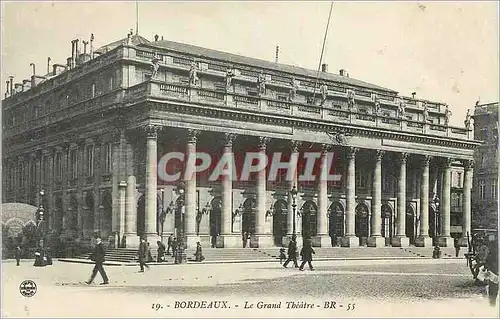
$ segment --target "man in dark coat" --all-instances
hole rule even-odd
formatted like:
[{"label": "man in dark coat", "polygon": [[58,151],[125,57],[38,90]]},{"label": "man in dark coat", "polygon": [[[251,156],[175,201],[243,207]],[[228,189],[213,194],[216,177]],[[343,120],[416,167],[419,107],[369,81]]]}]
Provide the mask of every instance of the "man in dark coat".
[{"label": "man in dark coat", "polygon": [[100,238],[96,238],[96,244],[92,253],[90,257],[91,260],[95,262],[95,265],[92,272],[90,279],[86,283],[90,285],[92,283],[98,272],[101,274],[103,281],[104,282],[100,284],[103,285],[109,284],[109,280],[105,271],[103,267],[103,264],[105,260],[105,251],[104,247]]},{"label": "man in dark coat", "polygon": [[139,244],[138,256],[140,267],[140,271],[138,272],[144,272],[144,266],[146,266],[149,270],[149,266],[147,265],[148,251],[148,246],[146,241],[143,237],[141,240],[140,246]]},{"label": "man in dark coat", "polygon": [[484,264],[485,269],[497,276],[495,282],[489,279],[488,286],[489,302],[491,306],[496,306],[496,300],[498,293],[498,242],[496,238],[492,236],[489,243],[489,251]]},{"label": "man in dark coat", "polygon": [[301,251],[302,261],[301,266],[300,264],[299,270],[303,271],[304,270],[304,266],[306,262],[308,263],[310,270],[314,270],[313,266],[312,265],[312,255],[316,253],[315,252],[312,247],[311,241],[308,239],[304,241],[304,245]]},{"label": "man in dark coat", "polygon": [[167,241],[167,247],[166,254],[169,255],[170,255],[170,249],[174,246],[172,245],[173,243],[173,234],[170,234]]},{"label": "man in dark coat", "polygon": [[157,241],[158,248],[157,249],[157,262],[162,262],[164,257],[166,247],[165,246],[161,241]]},{"label": "man in dark coat", "polygon": [[18,245],[15,250],[15,256],[16,262],[16,266],[20,266],[21,253],[21,249]]},{"label": "man in dark coat", "polygon": [[288,249],[288,258],[283,265],[284,268],[287,268],[288,263],[291,261],[295,262],[294,263],[294,267],[296,268],[298,267],[297,258],[297,248],[296,237],[297,236],[293,235],[291,241],[289,242]]}]

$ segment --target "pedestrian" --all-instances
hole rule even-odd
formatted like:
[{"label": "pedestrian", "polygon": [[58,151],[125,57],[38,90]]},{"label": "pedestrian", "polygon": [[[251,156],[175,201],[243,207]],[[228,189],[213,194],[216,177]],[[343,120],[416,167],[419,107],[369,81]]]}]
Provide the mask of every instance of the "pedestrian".
[{"label": "pedestrian", "polygon": [[35,256],[34,265],[32,266],[38,267],[42,267],[46,266],[46,265],[44,261],[44,257],[43,250],[42,248],[37,248],[35,252]]},{"label": "pedestrian", "polygon": [[177,253],[177,239],[174,237],[172,240],[171,246],[172,248],[172,255],[175,260]]},{"label": "pedestrian", "polygon": [[15,256],[16,262],[16,266],[20,266],[21,253],[21,249],[20,246],[17,246],[15,250]]},{"label": "pedestrian", "polygon": [[217,237],[218,236],[215,235],[211,236],[211,248],[216,248]]},{"label": "pedestrian", "polygon": [[281,265],[283,262],[286,258],[285,252],[285,248],[283,247],[281,247],[279,251],[279,255],[280,263]]},{"label": "pedestrian", "polygon": [[195,257],[195,261],[198,262],[202,262],[205,258],[202,254],[202,249],[201,244],[202,243],[198,242],[197,243],[196,251],[194,255]]},{"label": "pedestrian", "polygon": [[243,248],[246,248],[247,244],[247,242],[248,232],[244,231],[246,232],[243,232],[242,237]]},{"label": "pedestrian", "polygon": [[105,251],[104,247],[100,238],[98,238],[97,237],[95,246],[93,251],[89,258],[93,261],[94,261],[95,265],[94,267],[90,278],[86,283],[90,285],[93,281],[97,274],[97,272],[99,272],[103,280],[102,284],[100,285],[105,285],[109,284],[109,280],[105,271],[103,267],[103,264],[105,260]]},{"label": "pedestrian", "polygon": [[173,251],[172,245],[174,237],[173,238],[173,233],[171,233],[168,238],[167,243],[167,249],[166,254],[169,255],[170,255],[170,249],[172,248]]},{"label": "pedestrian", "polygon": [[161,241],[157,241],[158,248],[157,249],[157,262],[161,262],[164,261],[165,247],[165,246]]},{"label": "pedestrian", "polygon": [[496,306],[496,301],[498,294],[498,283],[499,285],[498,276],[498,241],[496,236],[491,236],[489,243],[489,250],[488,255],[485,259],[484,267],[489,273],[488,286],[489,304],[492,306]]},{"label": "pedestrian", "polygon": [[315,269],[313,268],[312,263],[312,255],[316,253],[312,247],[312,244],[310,240],[306,239],[302,248],[301,251],[300,255],[302,256],[302,262],[299,268],[299,270],[303,271],[305,263],[307,262],[311,271]]},{"label": "pedestrian", "polygon": [[458,257],[459,257],[460,249],[460,245],[459,240],[460,239],[456,238],[454,240],[455,256]]},{"label": "pedestrian", "polygon": [[297,236],[293,235],[291,241],[289,242],[288,249],[288,258],[283,265],[284,268],[287,268],[288,263],[291,261],[293,261],[295,269],[296,268],[298,268],[297,255],[297,248],[296,237]]},{"label": "pedestrian", "polygon": [[147,264],[148,252],[148,248],[146,240],[143,238],[142,237],[140,244],[139,243],[138,257],[140,268],[139,272],[144,272],[144,266],[149,269],[149,267]]}]

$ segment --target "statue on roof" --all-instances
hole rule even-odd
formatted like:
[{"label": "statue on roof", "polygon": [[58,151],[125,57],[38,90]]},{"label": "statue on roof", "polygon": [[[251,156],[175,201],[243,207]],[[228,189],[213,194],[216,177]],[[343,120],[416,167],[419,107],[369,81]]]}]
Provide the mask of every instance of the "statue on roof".
[{"label": "statue on roof", "polygon": [[429,119],[429,117],[428,106],[426,102],[424,100],[423,105],[423,119],[424,123],[427,123]]},{"label": "statue on roof", "polygon": [[266,88],[266,77],[262,70],[258,77],[257,83],[258,85],[259,95],[261,95],[265,94]]},{"label": "statue on roof", "polygon": [[231,67],[226,70],[226,89],[229,89],[232,85],[233,78],[234,78],[236,74],[235,73],[234,67]]},{"label": "statue on roof", "polygon": [[133,34],[129,33],[127,35],[127,40],[126,44],[128,45],[132,45],[132,35]]},{"label": "statue on roof", "polygon": [[191,64],[189,72],[189,83],[193,85],[197,85],[199,80],[198,74],[197,73],[198,67],[198,63],[194,61]]},{"label": "statue on roof", "polygon": [[291,80],[291,88],[289,94],[289,99],[290,101],[294,101],[295,100],[297,91],[299,87],[299,82],[293,78]]},{"label": "statue on roof", "polygon": [[449,107],[446,103],[445,108],[445,125],[449,125],[449,120],[452,114],[451,110],[449,110]]},{"label": "statue on roof", "polygon": [[381,106],[379,98],[375,95],[374,100],[374,113],[377,115],[379,115],[381,110]]},{"label": "statue on roof", "polygon": [[470,109],[467,109],[467,111],[465,119],[464,124],[467,130],[469,130],[471,125],[471,118]]},{"label": "statue on roof", "polygon": [[405,116],[406,110],[406,105],[405,101],[401,98],[399,102],[398,111],[398,117],[400,118],[404,118]]},{"label": "statue on roof", "polygon": [[155,51],[152,61],[152,68],[153,72],[151,78],[153,79],[157,77],[159,68],[159,61],[160,61],[159,57]]},{"label": "statue on roof", "polygon": [[320,88],[321,98],[321,105],[322,105],[326,102],[328,95],[328,85],[327,87],[326,83],[323,83]]},{"label": "statue on roof", "polygon": [[347,94],[348,104],[348,108],[351,110],[355,108],[355,95],[353,90],[348,90]]}]

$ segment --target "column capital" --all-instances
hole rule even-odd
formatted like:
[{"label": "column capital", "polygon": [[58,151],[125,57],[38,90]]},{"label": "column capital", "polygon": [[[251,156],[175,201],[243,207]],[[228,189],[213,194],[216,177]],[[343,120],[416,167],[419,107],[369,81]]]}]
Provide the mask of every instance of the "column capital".
[{"label": "column capital", "polygon": [[463,160],[462,163],[464,167],[465,170],[469,170],[473,168],[474,164],[474,161],[472,160]]},{"label": "column capital", "polygon": [[187,130],[188,138],[188,143],[191,144],[195,144],[197,141],[197,139],[201,132],[200,130],[193,129],[189,129]]},{"label": "column capital", "polygon": [[294,140],[290,140],[289,142],[290,144],[291,152],[294,153],[298,152],[299,147],[303,144],[302,143],[301,141]]},{"label": "column capital", "polygon": [[350,159],[354,159],[359,149],[354,147],[347,147],[346,150],[347,154],[347,158]]},{"label": "column capital", "polygon": [[383,158],[386,152],[383,150],[377,150],[375,153],[375,157],[376,161],[381,161]]},{"label": "column capital", "polygon": [[449,168],[451,167],[451,163],[455,160],[452,158],[443,158],[443,167],[445,168]]},{"label": "column capital", "polygon": [[[156,139],[158,134],[158,132],[161,128],[160,126],[151,124],[147,124],[143,126],[143,130],[144,130],[148,139]],[[117,134],[116,131],[115,134]]]},{"label": "column capital", "polygon": [[232,147],[235,140],[237,136],[236,134],[232,133],[224,133],[224,142],[226,147]]},{"label": "column capital", "polygon": [[398,160],[400,164],[406,164],[407,160],[408,160],[409,154],[404,152],[403,153],[399,153]]},{"label": "column capital", "polygon": [[331,144],[327,144],[323,143],[325,144],[321,144],[321,149],[322,153],[325,153],[331,150],[332,149],[332,145]]},{"label": "column capital", "polygon": [[425,167],[429,166],[431,159],[432,161],[432,156],[426,155],[425,154],[422,158],[422,166]]},{"label": "column capital", "polygon": [[269,143],[271,139],[269,138],[271,137],[265,137],[262,136],[258,137],[258,147],[261,149],[265,149]]}]

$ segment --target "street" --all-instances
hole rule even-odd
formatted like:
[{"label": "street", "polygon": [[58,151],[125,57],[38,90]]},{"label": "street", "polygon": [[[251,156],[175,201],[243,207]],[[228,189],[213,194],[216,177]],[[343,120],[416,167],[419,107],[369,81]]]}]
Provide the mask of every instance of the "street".
[{"label": "street", "polygon": [[[162,266],[152,265],[149,271],[138,273],[138,267],[124,266],[107,266],[106,270],[110,279],[110,285],[100,286],[101,278],[98,274],[95,282],[89,286],[84,283],[90,276],[93,265],[56,262],[51,266],[40,268],[33,267],[31,261],[24,261],[19,268],[13,262],[3,262],[3,316],[58,317],[71,316],[184,317],[347,317],[365,317],[384,316],[388,317],[451,316],[470,317],[474,316],[495,317],[498,310],[488,306],[484,287],[475,286],[464,260],[425,260],[370,261],[334,261],[314,262],[315,270],[301,272],[290,266],[286,270],[278,263],[220,264],[191,264]],[[19,291],[20,282],[27,279],[33,280],[37,285],[37,293],[32,297],[23,297]]]}]

